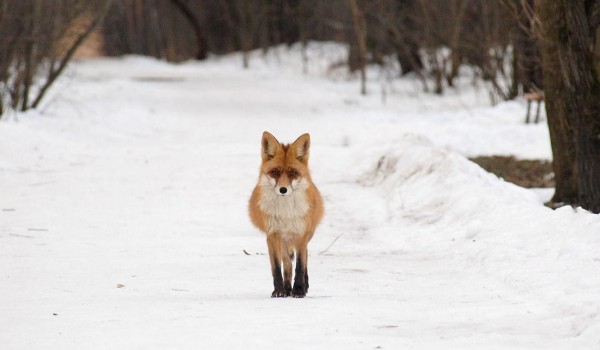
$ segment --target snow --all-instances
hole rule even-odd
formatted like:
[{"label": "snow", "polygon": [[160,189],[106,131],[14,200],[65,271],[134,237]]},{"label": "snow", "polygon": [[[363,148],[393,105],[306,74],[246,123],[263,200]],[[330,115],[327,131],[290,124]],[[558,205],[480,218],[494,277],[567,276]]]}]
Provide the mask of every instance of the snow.
[{"label": "snow", "polygon": [[[464,72],[456,89],[441,97],[423,93],[414,78],[388,80],[386,71],[370,68],[369,96],[359,96],[357,80],[329,66],[344,57],[343,46],[311,43],[308,74],[303,74],[299,48],[276,48],[269,55],[253,52],[250,69],[242,69],[239,54],[176,65],[141,57],[75,62],[40,110],[11,115],[0,123],[0,341],[3,349],[155,349],[176,348],[275,349],[281,347],[323,349],[534,349],[594,349],[600,346],[600,218],[580,209],[563,208],[553,211],[543,206],[540,192],[522,189],[487,173],[464,157],[497,154],[549,159],[551,155],[546,124],[523,125],[526,106],[522,100],[490,106],[487,93]],[[264,239],[247,217],[247,201],[258,176],[261,131],[270,130],[281,141],[290,142],[304,132],[311,132],[311,175],[325,197],[326,216],[309,246],[310,291],[305,299],[271,299],[272,284]]]}]

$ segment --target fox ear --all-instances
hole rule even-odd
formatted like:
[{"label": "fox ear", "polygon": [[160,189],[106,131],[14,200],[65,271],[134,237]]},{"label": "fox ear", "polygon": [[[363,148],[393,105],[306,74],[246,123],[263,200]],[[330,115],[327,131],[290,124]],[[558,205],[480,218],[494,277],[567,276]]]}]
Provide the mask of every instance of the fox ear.
[{"label": "fox ear", "polygon": [[276,152],[279,147],[279,143],[277,139],[273,135],[266,131],[263,132],[261,146],[262,144],[262,157],[263,161],[267,161],[273,158]]},{"label": "fox ear", "polygon": [[310,145],[310,134],[306,133],[297,138],[298,139],[292,144],[292,148],[295,152],[296,158],[300,161],[305,163],[308,162]]}]

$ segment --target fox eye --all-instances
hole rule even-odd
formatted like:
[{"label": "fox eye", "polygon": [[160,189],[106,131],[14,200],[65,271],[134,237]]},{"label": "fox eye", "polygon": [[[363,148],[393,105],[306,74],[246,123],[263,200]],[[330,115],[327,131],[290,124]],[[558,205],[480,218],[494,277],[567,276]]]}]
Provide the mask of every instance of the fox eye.
[{"label": "fox eye", "polygon": [[292,177],[296,177],[298,174],[295,170],[291,170],[289,173],[289,176]]},{"label": "fox eye", "polygon": [[276,177],[280,176],[280,171],[277,169],[272,169],[274,170],[270,170],[272,171],[270,172],[272,176]]}]

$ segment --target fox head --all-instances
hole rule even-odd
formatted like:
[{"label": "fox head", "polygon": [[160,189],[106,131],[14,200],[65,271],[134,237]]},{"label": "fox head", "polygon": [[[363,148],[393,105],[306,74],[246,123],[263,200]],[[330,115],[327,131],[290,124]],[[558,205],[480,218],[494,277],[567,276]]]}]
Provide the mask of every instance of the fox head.
[{"label": "fox head", "polygon": [[310,177],[308,168],[308,164],[310,144],[310,135],[306,133],[302,135],[291,144],[281,144],[270,132],[264,131],[261,142],[262,148],[261,185],[275,191],[278,195],[287,196],[291,194],[295,191],[301,191],[307,189],[310,183]]}]

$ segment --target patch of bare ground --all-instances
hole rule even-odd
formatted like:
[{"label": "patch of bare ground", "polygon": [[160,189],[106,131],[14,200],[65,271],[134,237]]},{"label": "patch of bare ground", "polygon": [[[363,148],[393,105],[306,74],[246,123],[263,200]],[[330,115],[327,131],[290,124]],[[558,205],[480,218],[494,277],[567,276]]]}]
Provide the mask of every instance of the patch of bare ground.
[{"label": "patch of bare ground", "polygon": [[552,169],[551,162],[546,160],[520,160],[513,157],[499,156],[481,156],[469,159],[477,164],[487,171],[493,173],[507,181],[526,188],[547,188],[554,187],[554,175]]}]

